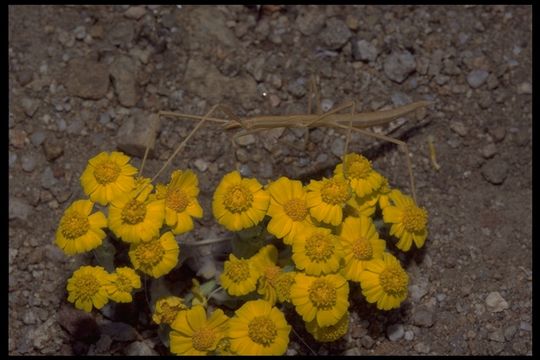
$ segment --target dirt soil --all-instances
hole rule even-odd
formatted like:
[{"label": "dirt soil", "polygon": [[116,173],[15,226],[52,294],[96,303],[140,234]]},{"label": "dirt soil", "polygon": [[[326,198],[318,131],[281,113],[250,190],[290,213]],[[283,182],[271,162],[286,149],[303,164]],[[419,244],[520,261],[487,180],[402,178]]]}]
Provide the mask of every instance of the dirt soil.
[{"label": "dirt soil", "polygon": [[[288,354],[328,354],[531,355],[532,347],[532,6],[9,6],[9,354],[167,354],[154,325],[133,305],[113,312],[109,306],[86,316],[67,302],[66,281],[77,267],[93,262],[91,255],[68,257],[52,244],[61,214],[71,202],[83,196],[78,179],[89,159],[101,151],[123,150],[133,157],[133,165],[140,166],[143,142],[150,128],[156,129],[156,143],[144,171],[145,176],[153,176],[196,123],[163,117],[157,126],[149,120],[160,110],[203,115],[216,103],[226,104],[233,116],[283,115],[307,112],[311,75],[317,77],[323,112],[354,100],[357,112],[381,110],[420,100],[432,101],[424,113],[411,116],[396,129],[376,129],[408,143],[419,203],[429,211],[429,235],[424,248],[400,257],[411,277],[410,296],[399,310],[380,312],[357,294],[352,296],[350,333],[334,344],[319,344],[301,327],[291,335]],[[211,217],[211,195],[224,174],[238,167],[244,176],[254,176],[264,183],[282,176],[305,180],[330,174],[343,152],[347,133],[327,128],[273,130],[245,136],[233,147],[231,137],[236,133],[208,123],[196,134],[173,164],[173,168],[191,168],[198,174],[205,215],[185,238],[201,239],[226,233]],[[404,155],[397,146],[353,132],[349,150],[365,154],[393,186],[410,193]],[[438,170],[430,157],[429,138],[433,139]],[[158,180],[168,182],[170,167]]]}]

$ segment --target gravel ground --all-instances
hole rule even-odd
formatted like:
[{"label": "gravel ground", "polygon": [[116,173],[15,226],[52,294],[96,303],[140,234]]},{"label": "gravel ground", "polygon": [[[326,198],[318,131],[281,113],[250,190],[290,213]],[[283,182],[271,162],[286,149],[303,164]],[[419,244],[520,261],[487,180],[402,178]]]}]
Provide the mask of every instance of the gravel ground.
[{"label": "gravel ground", "polygon": [[[78,178],[91,155],[120,148],[135,157],[133,163],[138,166],[145,134],[152,129],[158,135],[145,175],[153,175],[194,125],[188,120],[163,119],[157,124],[148,120],[161,109],[201,115],[216,103],[226,104],[236,116],[306,113],[310,75],[318,76],[323,110],[354,100],[358,111],[373,111],[424,99],[433,101],[421,119],[413,117],[390,134],[407,142],[411,155],[419,202],[429,210],[429,236],[424,248],[407,257],[406,267],[411,278],[410,297],[398,310],[382,313],[358,298],[352,302],[350,331],[342,341],[319,345],[304,330],[292,335],[288,354],[311,354],[308,346],[320,354],[531,355],[532,351],[532,106],[532,6],[293,6],[9,6],[9,354],[166,354],[155,329],[134,305],[113,316],[108,308],[85,316],[67,303],[65,285],[73,270],[91,261],[90,256],[67,257],[51,243],[62,211],[81,194]],[[242,173],[266,181],[283,175],[299,179],[325,175],[337,164],[345,143],[345,133],[323,128],[274,130],[241,138],[238,148],[231,147],[231,134],[209,125],[195,135],[173,167],[194,169],[199,175],[204,217],[189,236],[203,238],[224,232],[212,219],[209,208],[212,191],[223,176],[238,164]],[[353,133],[349,150],[365,153],[396,188],[408,190],[408,179],[401,152],[396,147]],[[430,161],[428,139],[431,135],[441,169],[437,171]]]}]

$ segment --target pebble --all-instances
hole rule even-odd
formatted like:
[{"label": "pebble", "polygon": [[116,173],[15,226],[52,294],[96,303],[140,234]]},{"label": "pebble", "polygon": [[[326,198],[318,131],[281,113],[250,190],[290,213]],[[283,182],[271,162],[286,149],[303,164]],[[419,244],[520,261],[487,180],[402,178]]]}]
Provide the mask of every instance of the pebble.
[{"label": "pebble", "polygon": [[31,117],[34,115],[37,110],[39,106],[39,101],[30,98],[24,97],[21,101],[21,106],[22,106],[25,113],[27,115]]},{"label": "pebble", "polygon": [[117,94],[120,104],[126,107],[134,107],[138,99],[136,85],[136,79],[137,67],[135,62],[131,57],[124,55],[119,55],[110,66],[110,73],[114,80],[114,87]]},{"label": "pebble", "polygon": [[58,41],[64,46],[69,48],[73,46],[75,43],[75,37],[73,33],[68,32],[61,30],[59,30],[58,35]]},{"label": "pebble", "polygon": [[57,181],[50,166],[47,166],[43,171],[40,182],[42,187],[46,189],[52,189],[57,183]]},{"label": "pebble", "polygon": [[126,18],[138,20],[146,14],[146,10],[144,6],[133,6],[124,12],[124,15]]},{"label": "pebble", "polygon": [[84,40],[87,34],[86,35],[86,30],[85,26],[77,26],[74,30],[73,32],[76,39],[79,40]]},{"label": "pebble", "polygon": [[389,340],[394,342],[400,340],[404,335],[405,334],[403,325],[401,324],[394,324],[387,327],[387,335],[389,339]]},{"label": "pebble", "polygon": [[125,348],[125,355],[130,356],[155,356],[159,355],[156,351],[145,342],[143,341],[137,341],[132,343]]},{"label": "pebble", "polygon": [[407,330],[404,335],[404,339],[407,341],[412,341],[414,338],[414,332],[410,330]]},{"label": "pebble", "polygon": [[33,132],[30,138],[31,143],[35,146],[39,146],[45,141],[47,134],[43,131],[38,130],[38,131]]},{"label": "pebble", "polygon": [[459,135],[459,136],[464,137],[468,134],[468,130],[464,123],[460,121],[452,121],[450,124],[450,129]]},{"label": "pebble", "polygon": [[23,221],[27,221],[28,217],[32,214],[33,208],[23,199],[13,197],[9,197],[9,219],[18,219]]},{"label": "pebble", "polygon": [[361,351],[357,347],[353,347],[353,348],[348,349],[343,352],[342,355],[349,356],[357,356],[361,355]]},{"label": "pebble", "polygon": [[334,106],[334,101],[330,99],[323,99],[321,102],[321,108],[323,112],[328,112],[331,108],[332,110],[333,104]]},{"label": "pebble", "polygon": [[352,33],[344,22],[338,18],[332,17],[326,21],[326,26],[320,35],[321,41],[326,47],[330,49],[335,50],[339,49],[345,45],[351,37]]},{"label": "pebble", "polygon": [[496,329],[495,331],[491,332],[488,334],[488,338],[493,341],[500,342],[502,342],[501,343],[506,341],[505,338],[504,334],[502,329]]},{"label": "pebble", "polygon": [[137,331],[131,325],[121,322],[109,322],[101,325],[100,329],[103,334],[110,336],[113,341],[132,341],[137,339]]},{"label": "pebble", "polygon": [[287,91],[297,98],[299,98],[303,97],[306,93],[306,82],[304,78],[300,78],[296,80],[289,83],[287,87]]},{"label": "pebble", "polygon": [[360,344],[365,348],[367,349],[371,349],[372,348],[374,344],[374,340],[368,335],[366,335],[360,340]]},{"label": "pebble", "polygon": [[15,164],[17,159],[17,154],[11,151],[9,153],[9,166],[10,168],[14,167]]},{"label": "pebble", "polygon": [[489,130],[490,134],[492,135],[495,142],[500,142],[505,139],[506,133],[506,128],[501,126],[499,126]]},{"label": "pebble", "polygon": [[265,62],[265,57],[261,56],[258,57],[253,59],[247,62],[245,66],[246,71],[251,74],[256,81],[261,81],[262,77],[263,77],[263,73]]},{"label": "pebble", "polygon": [[484,158],[489,159],[493,157],[493,156],[497,154],[497,148],[494,143],[490,143],[483,147],[481,151]]},{"label": "pebble", "polygon": [[517,327],[515,325],[511,325],[505,329],[504,332],[504,336],[507,341],[510,341],[514,336],[517,331]]},{"label": "pebble", "polygon": [[422,297],[426,295],[428,291],[427,290],[424,286],[421,286],[417,284],[412,284],[414,285],[409,286],[409,290],[411,299],[415,302],[419,302],[422,298]]},{"label": "pebble", "polygon": [[194,161],[194,165],[199,171],[204,172],[208,169],[209,163],[206,161],[202,159],[199,158]]},{"label": "pebble", "polygon": [[31,172],[35,169],[36,165],[37,162],[35,157],[31,155],[27,154],[21,157],[21,163],[23,170],[27,172]]},{"label": "pebble", "polygon": [[17,79],[19,83],[21,86],[25,86],[31,82],[32,82],[33,78],[33,72],[30,70],[25,69],[17,73]]},{"label": "pebble", "polygon": [[487,79],[489,75],[489,72],[485,70],[472,70],[467,76],[467,81],[470,87],[474,89],[479,88]]},{"label": "pebble", "polygon": [[109,83],[109,71],[107,65],[83,58],[75,58],[70,61],[67,70],[65,85],[69,94],[86,99],[98,100],[102,98],[107,94]]},{"label": "pebble", "polygon": [[43,144],[43,149],[46,159],[50,162],[56,159],[61,156],[64,152],[63,146],[61,142],[55,137],[48,137]]},{"label": "pebble", "polygon": [[374,62],[378,55],[378,49],[373,45],[369,42],[363,39],[355,41],[352,42],[352,53],[354,60],[359,60],[367,62]]},{"label": "pebble", "polygon": [[423,327],[430,327],[432,326],[434,321],[433,317],[433,313],[427,310],[423,309],[418,309],[414,314],[412,318],[412,323],[415,325]]},{"label": "pebble", "polygon": [[503,298],[499,292],[493,292],[489,293],[485,300],[487,307],[490,312],[500,312],[509,308],[507,301]]},{"label": "pebble", "polygon": [[430,347],[429,345],[422,342],[420,342],[416,344],[415,343],[414,350],[420,353],[425,353],[423,354],[429,353],[430,349]]},{"label": "pebble", "polygon": [[532,327],[530,323],[523,321],[521,321],[520,324],[520,330],[526,331],[528,332],[532,331]]},{"label": "pebble", "polygon": [[345,141],[340,137],[338,137],[332,142],[331,147],[331,151],[335,156],[340,157],[342,156],[345,148]]},{"label": "pebble", "polygon": [[250,134],[236,138],[236,143],[241,146],[245,146],[250,145],[255,143],[255,137],[253,134]]},{"label": "pebble", "polygon": [[105,355],[109,350],[112,343],[112,340],[110,336],[106,335],[102,335],[95,345],[95,353],[98,354],[103,354]]},{"label": "pebble", "polygon": [[524,83],[519,84],[517,90],[518,94],[532,94],[532,87],[531,83],[527,82],[522,82]]},{"label": "pebble", "polygon": [[498,156],[488,161],[483,165],[481,169],[481,173],[486,181],[490,183],[495,185],[499,185],[503,183],[508,175],[509,167],[508,163],[499,156]]},{"label": "pebble", "polygon": [[416,68],[416,61],[414,56],[409,51],[397,52],[394,51],[385,59],[384,64],[384,71],[386,76],[391,80],[398,83],[403,83],[407,78]]},{"label": "pebble", "polygon": [[122,46],[126,47],[130,43],[131,43],[134,37],[134,24],[130,21],[119,21],[121,22],[116,22],[109,28],[107,33],[107,37],[111,44],[118,46]]},{"label": "pebble", "polygon": [[124,119],[123,123],[118,130],[116,137],[117,141],[117,148],[129,155],[134,156],[143,157],[148,143],[149,149],[149,156],[153,156],[156,137],[160,125],[158,116],[155,114],[149,115],[141,110],[137,109],[132,112],[132,115]]},{"label": "pebble", "polygon": [[37,320],[36,316],[32,310],[31,309],[27,309],[29,310],[26,310],[23,316],[23,323],[28,325],[35,324],[36,324]]},{"label": "pebble", "polygon": [[258,172],[261,177],[269,179],[273,177],[273,169],[272,164],[268,161],[261,161],[259,164],[259,170]]},{"label": "pebble", "polygon": [[301,12],[296,19],[296,25],[299,30],[303,35],[308,36],[318,33],[323,27],[325,22],[326,17],[325,13],[314,7],[309,7],[305,12]]},{"label": "pebble", "polygon": [[286,355],[289,356],[294,356],[298,355],[298,351],[296,349],[288,348],[286,352]]}]

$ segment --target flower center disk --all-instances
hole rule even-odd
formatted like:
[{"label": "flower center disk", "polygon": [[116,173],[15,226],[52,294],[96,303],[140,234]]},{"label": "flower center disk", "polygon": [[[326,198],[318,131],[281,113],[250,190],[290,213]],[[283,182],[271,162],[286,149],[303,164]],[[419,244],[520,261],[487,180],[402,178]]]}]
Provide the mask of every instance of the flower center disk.
[{"label": "flower center disk", "polygon": [[406,293],[408,289],[408,276],[403,269],[397,266],[390,266],[382,272],[379,276],[380,283],[385,292],[391,295],[396,296],[400,296]]},{"label": "flower center disk", "polygon": [[362,237],[353,242],[352,247],[352,252],[355,258],[359,260],[368,260],[372,258],[373,256],[373,249],[371,243],[366,239]]},{"label": "flower center disk", "polygon": [[110,161],[106,161],[99,164],[94,170],[94,176],[96,180],[99,184],[104,185],[116,181],[118,177],[121,172],[120,166],[114,162]]},{"label": "flower center disk", "polygon": [[248,325],[248,334],[251,339],[256,343],[266,346],[273,342],[277,335],[277,329],[275,323],[267,316],[257,316],[250,321]]},{"label": "flower center disk", "polygon": [[82,215],[77,212],[72,212],[65,216],[62,222],[61,229],[62,234],[65,238],[70,239],[75,239],[87,233],[90,226],[89,222],[87,217]]},{"label": "flower center disk", "polygon": [[224,196],[224,205],[230,212],[235,213],[240,213],[245,211],[251,208],[253,200],[253,196],[251,192],[242,185],[236,184],[238,185],[233,185],[228,188]]},{"label": "flower center disk", "polygon": [[165,252],[159,241],[154,241],[138,243],[135,252],[136,257],[143,266],[152,267],[160,262]]},{"label": "flower center disk", "polygon": [[305,201],[297,198],[294,198],[285,203],[284,208],[285,213],[294,221],[303,221],[307,215],[308,211]]},{"label": "flower center disk", "polygon": [[144,203],[140,202],[135,199],[131,199],[126,205],[122,211],[122,214],[121,214],[123,222],[132,225],[138,224],[144,220],[146,213],[146,207]]},{"label": "flower center disk", "polygon": [[86,274],[76,279],[75,285],[78,289],[82,297],[91,298],[99,291],[100,285],[97,279],[93,275],[89,274]]},{"label": "flower center disk", "polygon": [[324,279],[316,279],[310,287],[308,291],[310,301],[318,308],[323,310],[332,308],[335,305],[337,296],[335,288],[329,283]]},{"label": "flower center disk", "polygon": [[192,344],[194,348],[199,351],[207,351],[211,348],[215,341],[216,335],[214,331],[210,328],[206,327],[202,327],[202,328],[195,332],[192,337]]},{"label": "flower center disk", "polygon": [[326,203],[334,205],[343,204],[351,198],[351,190],[347,182],[343,180],[337,179],[330,179],[325,182],[321,189],[321,194],[322,200]]},{"label": "flower center disk", "polygon": [[316,262],[322,262],[326,261],[329,257],[333,255],[335,246],[334,244],[332,235],[318,233],[320,234],[315,234],[310,237],[306,241],[305,249],[306,255],[311,261]]},{"label": "flower center disk", "polygon": [[190,202],[186,194],[179,188],[175,188],[168,191],[165,203],[167,207],[176,211],[177,212],[182,212],[186,209]]},{"label": "flower center disk", "polygon": [[371,171],[371,165],[369,160],[362,156],[357,154],[353,154],[355,155],[350,156],[345,163],[345,167],[346,175],[353,178],[358,179],[362,179],[367,177]]},{"label": "flower center disk", "polygon": [[404,208],[404,215],[403,222],[406,229],[411,232],[416,232],[425,229],[427,221],[427,214],[426,210],[413,205],[410,205]]},{"label": "flower center disk", "polygon": [[227,274],[232,281],[237,283],[246,280],[249,276],[249,267],[248,263],[244,260],[238,260],[240,261],[231,262],[226,264],[226,268],[225,270]]}]

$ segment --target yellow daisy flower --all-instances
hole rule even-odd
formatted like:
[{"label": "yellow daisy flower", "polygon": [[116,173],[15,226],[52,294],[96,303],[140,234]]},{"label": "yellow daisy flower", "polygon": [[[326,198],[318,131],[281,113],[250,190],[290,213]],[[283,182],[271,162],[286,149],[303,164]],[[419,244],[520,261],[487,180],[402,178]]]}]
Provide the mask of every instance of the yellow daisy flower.
[{"label": "yellow daisy flower", "polygon": [[348,298],[349,288],[347,280],[342,276],[338,274],[333,274],[316,277],[298,273],[295,280],[295,284],[291,287],[290,294],[292,302],[295,306],[297,313],[300,314],[305,322],[309,322],[316,319],[318,325],[322,327],[335,325],[347,311],[349,304]]},{"label": "yellow daisy flower", "polygon": [[365,269],[360,275],[360,282],[363,294],[369,303],[376,303],[377,308],[384,310],[388,310],[399,307],[402,301],[406,299],[408,292],[408,286],[409,278],[397,259],[389,253],[384,253],[382,259],[373,259],[366,264]]},{"label": "yellow daisy flower", "polygon": [[235,312],[235,316],[229,320],[229,326],[228,337],[230,338],[231,350],[239,355],[282,355],[286,352],[289,341],[289,334],[291,330],[291,326],[287,324],[284,314],[278,308],[274,307],[268,302],[264,300],[255,300],[247,302]]},{"label": "yellow daisy flower", "polygon": [[341,338],[348,332],[349,328],[349,313],[347,312],[342,317],[335,325],[324,327],[320,327],[317,323],[316,319],[306,323],[306,329],[317,341],[322,342],[333,342]]},{"label": "yellow daisy flower", "polygon": [[282,303],[291,301],[290,294],[292,285],[296,284],[295,283],[295,278],[297,273],[293,271],[289,272],[281,272],[278,277],[274,281],[274,286],[277,296],[277,300]]},{"label": "yellow daisy flower", "polygon": [[387,179],[383,177],[383,182],[381,186],[377,191],[378,195],[378,203],[380,208],[383,209],[388,206],[390,205],[389,194],[390,194],[392,189],[390,187]]},{"label": "yellow daisy flower", "polygon": [[341,223],[343,214],[342,212],[345,205],[350,199],[352,195],[351,187],[346,179],[340,173],[329,179],[325,178],[320,181],[311,180],[310,184],[307,187],[307,204],[311,215],[318,221],[336,226]]},{"label": "yellow daisy flower", "polygon": [[161,298],[156,302],[155,307],[154,313],[152,315],[152,320],[157,324],[164,324],[171,325],[180,311],[187,310],[188,308],[184,303],[182,298],[174,296],[170,296]]},{"label": "yellow daisy flower", "polygon": [[137,173],[137,169],[128,163],[130,159],[129,157],[120,152],[113,152],[109,155],[107,152],[102,152],[88,161],[88,165],[83,172],[80,178],[84,193],[89,196],[91,200],[105,206],[118,194],[130,192],[135,185],[134,177]]},{"label": "yellow daisy flower", "polygon": [[373,259],[382,259],[386,244],[385,241],[379,239],[377,231],[371,219],[365,216],[360,216],[359,218],[351,217],[346,218],[341,228],[340,237],[343,248],[345,266],[341,270],[342,275],[348,280],[359,281],[360,275],[369,261]]},{"label": "yellow daisy flower", "polygon": [[341,245],[338,237],[332,234],[330,229],[319,227],[306,227],[304,233],[299,233],[292,245],[292,259],[299,270],[304,270],[306,274],[315,275],[333,273],[338,271],[343,254]]},{"label": "yellow daisy flower", "polygon": [[223,177],[214,194],[212,204],[213,214],[219,223],[231,231],[237,231],[257,225],[264,217],[268,208],[269,200],[269,196],[260,183],[254,178],[249,179],[241,177],[239,171],[233,171]]},{"label": "yellow daisy flower", "polygon": [[383,221],[386,223],[391,223],[390,234],[399,238],[399,242],[395,245],[402,251],[408,251],[411,247],[413,240],[417,248],[421,248],[424,244],[427,234],[427,211],[423,208],[418,207],[412,198],[403,194],[398,190],[394,189],[389,193],[389,198],[395,205],[386,206],[383,210]]},{"label": "yellow daisy flower", "polygon": [[139,270],[155,278],[158,278],[169,273],[177,264],[180,250],[177,242],[171,232],[166,232],[159,237],[155,237],[149,241],[146,242],[132,243],[128,252],[131,262],[135,269]]},{"label": "yellow daisy flower", "polygon": [[128,303],[133,301],[131,293],[133,289],[141,288],[141,281],[139,275],[132,269],[128,267],[121,267],[116,269],[116,272],[112,274],[111,281],[110,285],[107,286],[108,295],[110,299],[116,302],[123,303]]},{"label": "yellow daisy flower", "polygon": [[381,186],[383,177],[378,173],[372,169],[371,162],[363,156],[355,153],[350,153],[345,155],[343,163],[337,165],[334,171],[335,174],[342,174],[347,179],[348,179],[352,188],[360,198],[370,194]]},{"label": "yellow daisy flower", "polygon": [[258,281],[257,292],[262,295],[264,300],[268,301],[271,305],[275,304],[277,299],[276,284],[278,279],[282,273],[282,269],[276,265],[278,254],[277,248],[273,245],[267,245],[259,250],[259,252],[251,258],[251,259],[261,275]]},{"label": "yellow daisy flower", "polygon": [[68,255],[72,255],[89,251],[96,248],[101,245],[103,240],[106,236],[105,232],[101,229],[107,227],[107,220],[103,213],[98,211],[90,215],[94,204],[88,200],[77,200],[66,209],[57,229],[54,243]]},{"label": "yellow daisy flower", "polygon": [[270,204],[267,213],[271,218],[266,230],[278,238],[282,238],[285,244],[292,244],[293,240],[298,233],[303,231],[304,226],[308,225],[312,225],[307,205],[307,194],[303,187],[301,182],[296,180],[291,180],[285,177],[282,177],[268,185],[268,191],[270,194]]},{"label": "yellow daisy flower", "polygon": [[229,254],[229,260],[225,261],[224,265],[224,269],[220,276],[220,281],[222,286],[230,295],[239,296],[245,295],[255,290],[257,282],[260,276],[260,272],[253,262],[254,261],[243,259],[239,259],[233,254]]},{"label": "yellow daisy flower", "polygon": [[192,217],[201,218],[203,215],[203,209],[199,204],[197,198],[199,191],[198,184],[198,180],[195,174],[190,170],[183,171],[177,170],[171,174],[171,182],[167,185],[158,184],[156,187],[156,195],[157,199],[164,199],[165,203],[165,223],[172,228],[173,234],[181,234],[190,231],[194,228]]},{"label": "yellow daisy flower", "polygon": [[71,278],[67,280],[68,301],[74,304],[76,308],[87,312],[91,312],[92,308],[101,309],[109,300],[106,288],[110,284],[111,278],[110,274],[106,272],[104,268],[99,266],[83,266],[74,272]]},{"label": "yellow daisy flower", "polygon": [[344,212],[348,215],[356,217],[363,216],[371,217],[375,212],[377,203],[379,199],[379,192],[372,192],[371,194],[361,198],[355,195],[348,201]]},{"label": "yellow daisy flower", "polygon": [[[148,196],[154,187],[146,181],[129,194],[120,194],[112,201],[109,210],[109,227],[116,236],[129,243],[134,243],[142,241],[148,241],[155,237],[159,236],[159,231],[163,223],[164,217],[164,200],[156,200]],[[144,187],[143,191],[140,187]]]},{"label": "yellow daisy flower", "polygon": [[216,309],[208,319],[205,308],[201,305],[195,305],[190,309],[185,311],[181,311],[171,325],[170,340],[170,351],[175,354],[180,355],[206,355],[215,350],[218,343],[225,335],[228,318],[221,309]]}]

